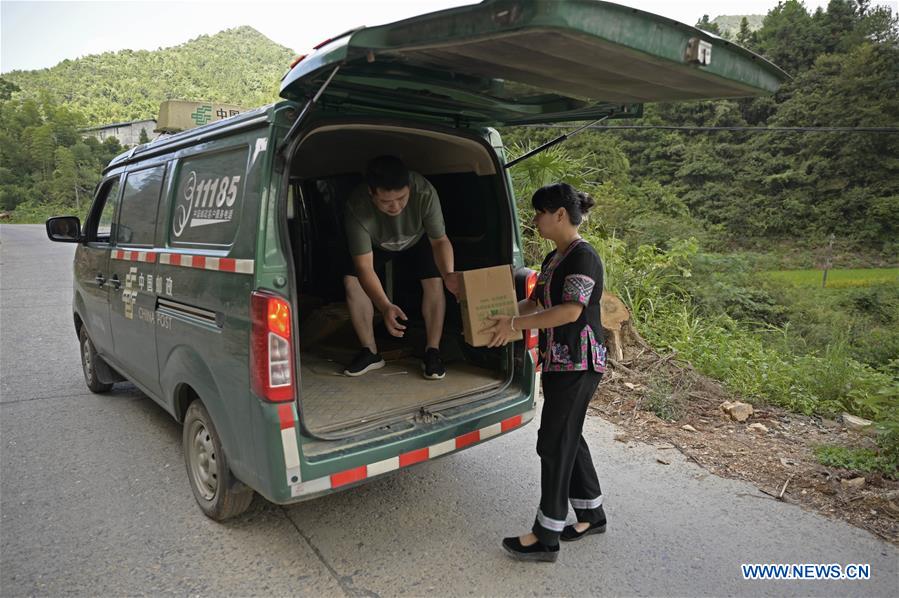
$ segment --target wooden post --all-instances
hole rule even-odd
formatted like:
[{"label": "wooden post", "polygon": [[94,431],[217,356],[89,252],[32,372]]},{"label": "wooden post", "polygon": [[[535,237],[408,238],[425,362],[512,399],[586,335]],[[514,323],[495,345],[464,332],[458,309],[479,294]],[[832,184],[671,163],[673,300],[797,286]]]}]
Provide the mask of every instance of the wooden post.
[{"label": "wooden post", "polygon": [[834,232],[829,235],[829,241],[827,250],[825,255],[823,276],[822,283],[822,288],[826,288],[826,283],[828,271],[832,265],[832,253],[833,245],[835,238]]}]

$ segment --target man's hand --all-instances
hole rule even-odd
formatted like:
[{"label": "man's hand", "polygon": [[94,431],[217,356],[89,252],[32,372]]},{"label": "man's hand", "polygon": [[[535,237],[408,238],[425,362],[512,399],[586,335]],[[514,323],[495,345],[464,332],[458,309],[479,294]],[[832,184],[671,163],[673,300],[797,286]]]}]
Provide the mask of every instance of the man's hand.
[{"label": "man's hand", "polygon": [[399,323],[399,320],[407,321],[408,319],[404,312],[395,304],[390,304],[387,308],[382,311],[383,319],[388,332],[393,336],[398,337],[403,337],[406,326]]},{"label": "man's hand", "polygon": [[458,302],[462,289],[462,277],[461,273],[455,272],[449,272],[443,277],[444,283],[448,291],[452,293],[456,298]]}]

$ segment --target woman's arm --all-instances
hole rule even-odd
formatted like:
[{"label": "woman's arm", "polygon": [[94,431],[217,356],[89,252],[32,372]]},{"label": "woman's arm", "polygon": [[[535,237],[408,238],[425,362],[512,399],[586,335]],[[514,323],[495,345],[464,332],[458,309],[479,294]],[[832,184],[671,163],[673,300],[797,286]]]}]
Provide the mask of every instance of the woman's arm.
[{"label": "woman's arm", "polygon": [[529,299],[522,299],[518,304],[518,310],[520,316],[528,315],[537,312],[538,306],[536,302]]},{"label": "woman's arm", "polygon": [[489,317],[495,324],[485,330],[495,335],[487,347],[498,347],[504,345],[517,331],[536,328],[544,329],[559,326],[576,321],[580,316],[584,308],[580,303],[571,303],[561,304],[529,315],[515,316],[515,331],[511,330],[512,317],[503,315]]}]

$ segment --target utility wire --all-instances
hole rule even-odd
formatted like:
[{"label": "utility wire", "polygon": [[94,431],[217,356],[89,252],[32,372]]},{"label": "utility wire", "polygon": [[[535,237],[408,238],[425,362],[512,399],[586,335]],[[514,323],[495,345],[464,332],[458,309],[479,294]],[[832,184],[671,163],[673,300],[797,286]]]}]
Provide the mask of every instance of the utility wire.
[{"label": "utility wire", "polygon": [[[647,125],[615,125],[605,126],[589,125],[585,127],[579,127],[594,130],[610,131],[623,130],[665,130],[711,132],[734,131],[760,133],[773,132],[829,133],[833,132],[848,133],[860,133],[893,134],[899,133],[899,127],[754,127],[732,126],[713,127],[699,126]],[[576,128],[580,126],[563,124],[559,125],[534,124],[522,126],[529,128]]]}]

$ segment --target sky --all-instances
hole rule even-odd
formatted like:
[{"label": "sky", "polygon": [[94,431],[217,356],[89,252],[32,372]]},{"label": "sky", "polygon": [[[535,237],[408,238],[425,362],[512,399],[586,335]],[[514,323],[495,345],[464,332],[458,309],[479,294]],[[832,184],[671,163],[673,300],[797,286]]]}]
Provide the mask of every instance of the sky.
[{"label": "sky", "polygon": [[[249,25],[277,43],[303,54],[323,40],[355,27],[381,24],[445,8],[475,3],[471,0],[303,0],[275,2],[263,0],[247,2],[200,1],[188,2],[165,1],[145,2],[115,1],[91,2],[69,1],[16,1],[0,0],[0,73],[51,67],[65,59],[74,59],[86,55],[125,49],[150,50],[181,44],[199,36],[243,25]],[[764,14],[778,2],[773,0],[617,0],[622,4],[659,14],[692,25],[704,15]],[[810,10],[827,4],[827,0],[804,0]],[[887,0],[894,8],[897,0]]]}]

